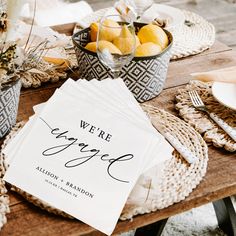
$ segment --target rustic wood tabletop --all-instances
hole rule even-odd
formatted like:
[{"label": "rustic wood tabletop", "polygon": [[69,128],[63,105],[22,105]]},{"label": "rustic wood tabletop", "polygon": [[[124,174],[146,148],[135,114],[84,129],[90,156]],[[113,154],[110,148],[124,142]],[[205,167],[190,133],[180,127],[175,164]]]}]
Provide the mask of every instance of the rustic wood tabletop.
[{"label": "rustic wood tabletop", "polygon": [[[207,173],[203,180],[191,194],[185,200],[164,209],[151,213],[134,217],[132,221],[119,221],[114,232],[114,235],[145,226],[207,203],[216,201],[227,197],[236,194],[236,162],[235,153],[231,153],[211,146],[209,149],[209,159]],[[37,235],[44,236],[48,235],[52,236],[63,235],[69,236],[80,235],[104,235],[87,225],[77,220],[66,219],[62,217],[51,214],[38,208],[16,193],[9,191],[10,199],[10,207],[11,211],[7,216],[8,221],[1,231],[1,235],[6,236],[10,235],[19,236],[23,235],[28,236]],[[236,65],[236,52],[221,42],[216,41],[214,45],[208,50],[200,54],[171,62],[169,66],[165,88],[159,96],[145,103],[147,103],[166,110],[175,115],[177,115],[174,105],[175,101],[174,99],[178,89],[186,85],[189,80],[189,73],[218,69]],[[18,117],[18,121],[27,120],[33,113],[32,107],[37,104],[47,101],[53,93],[64,81],[51,84],[47,83],[36,89],[22,89],[21,93]],[[72,28],[73,24],[69,24],[59,27],[54,28],[64,33],[70,33]],[[91,0],[95,5],[94,10],[104,6],[104,2],[101,3],[95,0]],[[181,1],[177,4],[174,0],[178,6],[186,5],[185,1]],[[222,33],[219,37],[223,39],[229,38]],[[227,8],[228,14],[233,14],[229,8]],[[186,6],[191,10],[192,4]],[[234,34],[236,30],[232,30],[230,34]],[[110,6],[112,1],[108,1]],[[208,14],[204,10],[203,14]],[[225,18],[222,14],[221,19]],[[227,27],[231,27],[228,23]],[[230,44],[233,44],[231,39]],[[218,5],[221,4],[216,1]],[[144,234],[150,236],[149,234]]]},{"label": "rustic wood tabletop", "polygon": [[[183,201],[173,205],[165,209],[148,214],[136,216],[132,221],[120,221],[113,234],[117,234],[147,225],[204,204],[236,194],[236,162],[235,153],[230,153],[214,147],[209,147],[209,160],[207,173],[203,180],[191,194]],[[89,226],[77,220],[72,220],[50,214],[34,206],[16,193],[9,191],[11,212],[7,216],[8,222],[1,231],[1,235],[12,235],[16,236],[21,235],[68,235],[103,235]],[[174,99],[177,89],[188,83],[190,72],[203,71],[227,67],[231,66],[236,64],[236,52],[220,42],[217,41],[212,48],[198,55],[171,62],[169,68],[165,88],[159,96],[145,103],[165,109],[175,115],[178,115],[174,108]],[[45,84],[41,87],[36,89],[23,89],[21,93],[18,117],[18,121],[27,120],[33,113],[32,107],[37,104],[47,101],[53,93],[64,81],[51,84]]]}]

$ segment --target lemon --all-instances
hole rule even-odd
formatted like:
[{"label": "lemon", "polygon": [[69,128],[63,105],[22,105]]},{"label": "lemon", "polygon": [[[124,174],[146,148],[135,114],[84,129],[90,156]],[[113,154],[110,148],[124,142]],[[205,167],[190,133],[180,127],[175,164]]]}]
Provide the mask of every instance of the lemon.
[{"label": "lemon", "polygon": [[123,53],[121,54],[127,54],[132,53],[135,49],[135,38],[129,30],[127,26],[128,25],[123,25],[121,30],[120,35],[113,40],[113,44]]},{"label": "lemon", "polygon": [[162,51],[161,47],[159,45],[152,42],[146,42],[148,43],[144,43],[138,46],[136,50],[135,55],[137,57],[152,56],[158,54]]},{"label": "lemon", "polygon": [[102,40],[98,42],[98,48],[100,52],[101,50],[101,53],[104,49],[108,49],[110,53],[115,54],[122,54],[120,50],[112,43],[108,41],[104,40]]},{"label": "lemon", "polygon": [[166,48],[167,47],[169,42],[168,38],[166,34],[162,28],[156,25],[150,24],[144,26],[139,30],[138,35],[139,38],[141,43],[143,43],[152,42],[161,46],[162,50]]},{"label": "lemon", "polygon": [[91,51],[96,53],[96,51],[97,43],[95,42],[91,42],[89,43],[84,47],[87,49]]},{"label": "lemon", "polygon": [[97,37],[98,30],[99,28],[99,24],[97,22],[93,22],[92,24],[91,22],[90,29],[90,33],[91,41],[94,42],[96,41]]},{"label": "lemon", "polygon": [[110,41],[110,42],[114,40],[117,36],[119,36],[121,29],[120,31],[120,27],[118,23],[110,19],[105,19],[107,20],[104,20],[101,26],[101,30],[99,32],[99,39],[102,40]]},{"label": "lemon", "polygon": [[[102,40],[98,42],[99,46],[99,50],[102,51],[105,49],[108,49],[110,53],[118,54],[122,54],[120,50],[113,44],[111,42],[104,40]],[[86,49],[96,53],[97,49],[97,43],[95,42],[89,42],[85,47]]]}]

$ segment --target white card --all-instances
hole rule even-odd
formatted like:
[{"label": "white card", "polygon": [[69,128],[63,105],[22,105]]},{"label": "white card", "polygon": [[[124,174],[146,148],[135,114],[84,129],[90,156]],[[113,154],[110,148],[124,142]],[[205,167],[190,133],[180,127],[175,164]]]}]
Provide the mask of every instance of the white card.
[{"label": "white card", "polygon": [[103,109],[94,107],[87,103],[80,103],[72,97],[58,90],[51,99],[47,102],[28,135],[23,142],[4,177],[4,180],[20,188],[57,208],[62,210],[88,224],[109,235],[112,233],[124,205],[129,194],[138,178],[142,166],[143,158],[148,152],[150,145],[153,140],[153,133],[143,129],[139,128],[120,116],[116,116]]},{"label": "white card", "polygon": [[[146,163],[147,164],[143,163],[143,168],[142,173],[143,173],[154,166],[171,158],[173,149],[169,144],[157,131],[151,124],[149,120],[139,105],[121,79],[112,80],[108,79],[101,81],[93,80],[89,81],[83,80],[79,80],[76,82],[70,79],[68,79],[65,84],[61,88],[62,90],[76,97],[80,102],[82,98],[77,95],[86,92],[83,96],[83,101],[85,97],[89,102],[93,104],[98,103],[97,106],[103,104],[102,107],[109,107],[107,108],[114,111],[114,107],[116,112],[118,112],[120,108],[120,114],[127,115],[129,119],[134,113],[135,115],[131,121],[136,123],[137,121],[138,126],[146,126],[148,130],[152,130],[157,136],[155,141],[150,147],[150,153],[152,150],[152,154],[146,155]],[[34,110],[37,114],[42,109],[45,103],[34,106]],[[10,153],[5,153],[7,157],[7,161],[9,164],[15,154],[13,151],[11,156]],[[21,144],[24,137],[17,137],[21,135],[19,135],[16,137],[21,140],[17,146],[15,141],[13,150],[16,150]],[[7,148],[10,149],[13,145],[8,144]],[[101,96],[105,94],[109,97],[104,96],[102,101]],[[124,104],[130,109],[124,109]],[[79,88],[75,85],[79,84],[81,86]],[[25,136],[26,131],[24,131],[24,136]],[[25,130],[26,126],[22,129]],[[84,90],[80,89],[84,87]],[[108,99],[112,97],[114,99]],[[119,103],[121,105],[115,105]],[[139,124],[141,120],[142,124]],[[116,102],[114,105],[114,100]],[[27,129],[30,131],[30,128]]]},{"label": "white card", "polygon": [[[111,112],[116,112],[117,115],[125,116],[131,122],[135,124],[152,132],[156,137],[156,139],[149,149],[151,153],[145,157],[147,163],[143,163],[143,168],[142,173],[146,171],[161,162],[164,162],[172,157],[173,147],[165,140],[163,136],[158,133],[156,129],[152,126],[150,122],[137,102],[132,95],[128,95],[130,92],[121,80],[116,80],[111,82],[118,82],[124,89],[119,91],[126,90],[126,94],[128,96],[123,96],[125,101],[126,102],[122,104],[127,104],[128,110],[123,106],[116,106],[117,102],[109,105],[109,102],[112,103],[113,99],[109,99],[115,94],[108,94],[107,98],[102,100],[101,94],[104,94],[112,88],[110,85],[110,89],[104,89],[104,85],[102,88],[98,86],[99,89],[95,90],[92,86],[88,87],[91,82],[84,80],[78,81],[80,86],[76,86],[76,84],[73,80],[69,80],[60,88],[64,91],[71,95],[75,94],[78,100],[86,100],[92,104],[98,103],[95,105],[103,107],[107,105]],[[104,80],[102,85],[108,84],[108,80]],[[97,84],[102,83],[94,80],[92,82]],[[100,91],[103,89],[103,90],[99,97],[99,93],[95,91]],[[86,95],[81,93],[86,90]],[[71,91],[71,87],[73,87],[74,91]],[[101,102],[108,101],[106,104]],[[128,112],[132,109],[133,112]],[[119,101],[122,101],[121,97]],[[82,89],[84,86],[84,90]],[[137,108],[133,108],[136,106]]]}]

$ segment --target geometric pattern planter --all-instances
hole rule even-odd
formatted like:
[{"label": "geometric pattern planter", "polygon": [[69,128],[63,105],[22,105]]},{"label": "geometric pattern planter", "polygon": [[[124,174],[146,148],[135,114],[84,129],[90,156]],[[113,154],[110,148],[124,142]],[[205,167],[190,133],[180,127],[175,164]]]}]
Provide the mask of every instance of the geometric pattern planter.
[{"label": "geometric pattern planter", "polygon": [[6,134],[7,134],[10,129],[15,125],[17,116],[19,100],[21,86],[21,82],[19,78],[18,80],[4,87],[0,90],[0,138],[1,138]]},{"label": "geometric pattern planter", "polygon": [[[172,36],[169,32],[165,30],[165,31],[168,36],[169,40],[169,44],[165,50],[161,53],[157,55],[152,56],[140,57],[135,57],[127,64],[123,66],[120,72],[120,76],[124,81],[126,85],[136,98],[138,102],[144,102],[153,98],[160,94],[164,86],[166,78],[169,62],[171,55],[171,48],[173,40]],[[112,78],[112,73],[99,59],[96,53],[90,51],[85,48],[85,46],[90,40],[90,29],[86,28],[74,34],[72,38],[78,62],[78,67],[80,74],[80,78],[88,80],[94,79],[101,80],[105,79],[109,77]],[[137,31],[146,24],[138,23],[134,23],[136,30]]]}]

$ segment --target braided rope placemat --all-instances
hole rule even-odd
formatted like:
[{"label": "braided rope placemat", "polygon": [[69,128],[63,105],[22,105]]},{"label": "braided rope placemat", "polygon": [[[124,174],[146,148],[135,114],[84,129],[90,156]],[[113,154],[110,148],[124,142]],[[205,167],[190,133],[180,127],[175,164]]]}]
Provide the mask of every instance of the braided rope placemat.
[{"label": "braided rope placemat", "polygon": [[212,111],[232,127],[236,129],[236,112],[222,105],[213,97],[211,89],[213,83],[207,83],[199,81],[192,81],[184,88],[178,90],[178,94],[176,96],[177,103],[175,108],[179,111],[179,115],[187,122],[196,129],[199,133],[203,135],[204,140],[208,143],[212,143],[216,147],[224,148],[225,150],[233,152],[236,151],[236,144],[222,129],[203,112],[199,111],[194,108],[192,104],[189,96],[188,91],[192,90],[196,90],[199,94],[203,101],[210,111]]},{"label": "braided rope placemat", "polygon": [[174,38],[174,42],[172,50],[172,55],[171,59],[177,59],[200,53],[209,48],[214,44],[215,40],[215,29],[213,25],[197,14],[189,11],[183,10],[185,18],[185,22],[189,22],[176,29],[172,30],[173,38]]},{"label": "braided rope placemat", "polygon": [[2,228],[4,224],[6,224],[7,221],[6,214],[10,212],[9,203],[9,198],[7,194],[7,190],[5,186],[5,182],[2,179],[2,178],[4,174],[3,160],[1,160],[0,163],[0,229]]},{"label": "braided rope placemat", "polygon": [[[120,217],[121,220],[127,220],[138,214],[142,214],[146,213],[167,207],[186,198],[200,182],[204,176],[207,170],[208,154],[207,145],[199,134],[189,125],[183,121],[167,112],[151,106],[147,106],[143,105],[143,109],[147,112],[154,126],[161,123],[165,131],[169,132],[194,153],[198,160],[194,164],[190,165],[182,158],[178,152],[174,151],[171,160],[164,162],[162,166],[158,166],[151,169],[141,176],[129,197],[127,202]],[[27,193],[13,186],[12,189],[23,196],[30,202],[49,212],[67,217],[71,217],[65,213],[52,207],[46,203]],[[14,137],[19,130],[23,127],[24,122],[16,124],[16,125],[8,136],[3,144],[3,148],[7,144],[10,139]],[[1,152],[0,159],[4,160],[4,156]]]},{"label": "braided rope placemat", "polygon": [[[0,161],[0,231],[3,226],[3,225],[7,223],[7,221],[6,214],[10,212],[9,203],[9,198],[7,194],[7,190],[5,186],[5,181],[2,179],[5,173],[6,167],[5,169],[4,157],[1,156]],[[15,130],[11,131],[14,132],[14,131]]]},{"label": "braided rope placemat", "polygon": [[[215,29],[213,25],[197,14],[186,10],[182,10],[185,18],[185,24],[177,28],[169,29],[173,35],[174,41],[172,49],[172,54],[171,59],[177,59],[182,58],[200,53],[209,48],[214,44],[215,38]],[[85,25],[89,25],[93,22],[97,21],[111,8],[104,8],[106,9],[101,9],[93,13],[86,17],[81,20]],[[80,24],[75,29],[75,33],[80,28]]]},{"label": "braided rope placemat", "polygon": [[165,132],[169,132],[193,153],[197,157],[197,161],[193,164],[189,165],[181,156],[177,151],[174,151],[171,160],[164,163],[164,168],[156,167],[153,168],[142,175],[134,188],[121,215],[120,219],[124,220],[129,219],[138,214],[143,214],[162,209],[180,201],[185,199],[201,181],[205,174],[207,169],[208,155],[208,149],[206,144],[199,134],[189,125],[173,115],[163,110],[158,109],[152,106],[143,105],[143,109],[148,113],[154,127],[161,124]]}]

